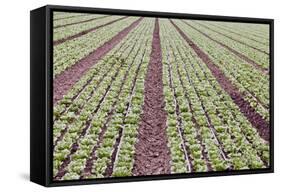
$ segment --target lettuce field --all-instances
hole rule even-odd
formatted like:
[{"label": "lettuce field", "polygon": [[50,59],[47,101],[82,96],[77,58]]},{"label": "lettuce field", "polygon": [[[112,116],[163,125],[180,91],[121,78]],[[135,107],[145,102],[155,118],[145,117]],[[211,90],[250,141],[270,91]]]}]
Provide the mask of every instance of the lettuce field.
[{"label": "lettuce field", "polygon": [[270,166],[270,150],[269,146],[270,136],[269,53],[269,24],[258,24],[161,18],[54,12],[53,19],[53,179],[57,181],[112,177],[171,174],[178,173],[209,172],[266,168]]}]

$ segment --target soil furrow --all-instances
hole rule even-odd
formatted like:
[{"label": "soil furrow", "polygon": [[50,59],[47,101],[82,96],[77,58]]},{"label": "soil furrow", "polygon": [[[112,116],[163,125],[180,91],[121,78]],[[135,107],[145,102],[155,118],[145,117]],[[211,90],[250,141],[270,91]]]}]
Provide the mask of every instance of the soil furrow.
[{"label": "soil furrow", "polygon": [[[154,33],[153,31],[152,49],[148,66],[148,70],[146,76],[144,86],[144,100],[146,101],[143,106],[140,124],[138,130],[138,140],[135,146],[135,156],[133,168],[133,175],[141,175],[170,174],[170,161],[171,161],[169,149],[167,145],[168,142],[166,134],[166,125],[167,115],[164,109],[164,97],[163,93],[162,70],[162,55],[160,42],[158,17],[155,22]],[[153,127],[147,125],[145,121],[149,122]],[[145,103],[149,103],[153,108],[150,107]]]},{"label": "soil furrow", "polygon": [[112,16],[111,15],[107,15],[105,16],[97,17],[90,19],[79,21],[75,22],[62,25],[58,25],[53,27],[53,29],[56,29],[64,27],[78,24],[82,24],[83,23],[92,21],[108,17]]},{"label": "soil furrow", "polygon": [[269,55],[269,53],[253,46],[241,41],[230,36],[221,32],[215,30],[209,27],[204,24],[198,22],[194,22],[197,24],[211,31],[221,35],[234,41],[246,46],[251,48],[255,50],[264,54]]},{"label": "soil furrow", "polygon": [[249,58],[243,54],[237,51],[226,45],[215,39],[214,39],[205,33],[196,28],[188,23],[185,22],[185,21],[181,21],[183,22],[187,25],[203,35],[209,39],[215,42],[221,46],[225,48],[240,58],[253,66],[264,74],[268,75],[269,72],[268,69],[264,68],[253,60]]},{"label": "soil furrow", "polygon": [[229,94],[233,101],[240,109],[240,110],[249,121],[257,130],[262,138],[267,141],[269,141],[269,124],[263,119],[261,115],[257,113],[253,107],[246,101],[240,93],[238,89],[232,83],[224,74],[216,64],[211,60],[209,56],[198,47],[174,22],[170,20],[170,21],[174,26],[182,37],[185,39],[188,44],[195,52],[198,56],[207,66],[223,89]]},{"label": "soil furrow", "polygon": [[129,26],[124,29],[111,39],[95,50],[87,56],[82,59],[75,64],[70,67],[56,77],[53,82],[53,104],[55,105],[68,91],[88,70],[96,63],[115,46],[123,39],[127,36],[128,33],[140,23],[143,18],[140,18],[134,22]]},{"label": "soil furrow", "polygon": [[74,35],[69,36],[55,41],[53,41],[53,46],[55,46],[63,43],[67,41],[75,39],[94,31],[98,29],[106,26],[119,21],[125,19],[129,17],[127,16],[125,16],[109,22],[102,25],[96,26],[96,27],[85,30]]}]

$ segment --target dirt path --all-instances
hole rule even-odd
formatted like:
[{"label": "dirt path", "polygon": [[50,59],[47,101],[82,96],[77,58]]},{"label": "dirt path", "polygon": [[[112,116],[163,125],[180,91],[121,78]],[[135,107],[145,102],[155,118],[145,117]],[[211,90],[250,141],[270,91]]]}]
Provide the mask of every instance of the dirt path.
[{"label": "dirt path", "polygon": [[240,93],[237,87],[235,87],[232,83],[224,74],[220,69],[209,57],[209,56],[198,47],[174,22],[170,20],[171,24],[172,23],[179,33],[186,41],[189,45],[195,52],[201,60],[205,63],[212,73],[222,88],[229,94],[233,101],[240,109],[240,110],[249,121],[257,130],[262,138],[268,141],[269,141],[269,124],[262,117],[262,116],[257,113],[243,97]]},{"label": "dirt path", "polygon": [[135,146],[136,147],[134,164],[133,171],[133,175],[145,175],[170,174],[170,154],[169,149],[167,145],[166,126],[167,115],[164,109],[164,97],[163,93],[162,70],[162,58],[160,41],[159,30],[159,24],[158,19],[156,19],[154,31],[153,33],[152,50],[150,57],[147,74],[145,79],[144,98],[143,112],[138,130],[138,140]]},{"label": "dirt path", "polygon": [[96,26],[96,27],[85,30],[73,35],[66,37],[65,38],[54,41],[53,42],[53,46],[55,46],[63,43],[70,40],[77,38],[94,31],[100,28],[111,24],[124,19],[128,17],[126,16],[125,16],[109,22],[102,25]]},{"label": "dirt path", "polygon": [[134,22],[129,26],[124,29],[115,36],[110,40],[95,50],[90,54],[78,62],[67,69],[56,77],[53,82],[53,104],[55,105],[68,91],[88,70],[95,64],[106,54],[116,46],[121,40],[125,38],[128,33],[140,23],[143,18],[140,18]]}]

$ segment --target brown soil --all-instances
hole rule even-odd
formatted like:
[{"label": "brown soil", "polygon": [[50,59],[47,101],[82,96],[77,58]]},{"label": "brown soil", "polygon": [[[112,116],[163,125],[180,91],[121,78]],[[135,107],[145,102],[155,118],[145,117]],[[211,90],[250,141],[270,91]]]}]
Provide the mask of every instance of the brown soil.
[{"label": "brown soil", "polygon": [[209,27],[204,24],[196,22],[197,24],[204,27],[209,30],[219,34],[223,36],[239,43],[251,48],[256,50],[257,51],[258,51],[267,55],[269,55],[269,53],[260,49],[257,48],[253,46],[241,41],[230,36],[215,30]]},{"label": "brown soil", "polygon": [[167,145],[166,126],[167,115],[164,109],[165,104],[164,101],[163,91],[162,72],[162,60],[160,40],[159,31],[159,26],[158,19],[156,19],[155,26],[153,34],[152,49],[147,73],[144,86],[145,86],[144,91],[145,94],[144,99],[144,104],[142,110],[143,112],[138,130],[138,138],[137,142],[135,146],[135,156],[133,170],[133,175],[145,175],[168,174],[170,173],[170,161],[171,161],[169,149]]},{"label": "brown soil", "polygon": [[79,24],[92,21],[95,20],[105,18],[111,16],[109,15],[105,15],[107,16],[103,16],[95,18],[85,20],[71,23],[62,25],[55,26],[52,28],[56,29],[59,28],[73,25],[78,24]]},{"label": "brown soil", "polygon": [[239,57],[243,60],[254,66],[254,67],[262,72],[262,73],[267,74],[268,74],[268,69],[264,68],[260,65],[258,64],[254,61],[243,54],[222,43],[210,37],[210,36],[203,32],[199,30],[193,26],[189,24],[184,21],[182,21],[186,24],[203,35],[211,40],[215,42],[221,46],[232,52],[234,54]]},{"label": "brown soil", "polygon": [[205,63],[219,83],[224,90],[229,94],[233,101],[240,109],[240,110],[249,121],[257,130],[262,138],[268,141],[269,141],[269,125],[267,121],[263,119],[261,115],[257,113],[243,97],[240,93],[239,91],[232,83],[224,74],[220,69],[209,57],[209,56],[198,47],[174,22],[170,20],[171,24],[172,23],[179,33],[186,41],[189,45],[195,52],[201,60]]},{"label": "brown soil", "polygon": [[139,24],[143,18],[140,18],[134,22],[129,26],[124,29],[115,36],[110,40],[98,48],[75,64],[70,67],[56,77],[53,82],[53,104],[55,105],[68,91],[88,70],[96,63],[106,54],[111,50],[134,28]]},{"label": "brown soil", "polygon": [[109,22],[102,25],[100,25],[96,27],[88,29],[71,36],[69,36],[65,38],[54,41],[53,42],[53,46],[55,46],[63,43],[67,41],[72,40],[76,38],[80,37],[84,35],[94,31],[100,28],[111,24],[124,19],[128,17],[129,16],[125,16]]}]

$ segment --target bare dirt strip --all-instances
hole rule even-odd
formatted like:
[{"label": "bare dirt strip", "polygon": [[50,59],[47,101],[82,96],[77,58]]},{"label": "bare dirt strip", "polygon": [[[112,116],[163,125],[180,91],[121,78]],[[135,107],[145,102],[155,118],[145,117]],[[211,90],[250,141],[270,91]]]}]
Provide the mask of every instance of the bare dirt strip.
[{"label": "bare dirt strip", "polygon": [[128,17],[129,16],[125,16],[109,22],[102,25],[96,26],[98,27],[91,28],[87,30],[85,30],[74,35],[64,38],[54,41],[53,42],[53,46],[55,46],[70,40],[77,38],[89,33],[94,31],[100,28],[111,24],[124,19]]},{"label": "bare dirt strip", "polygon": [[152,50],[149,63],[144,85],[144,106],[143,104],[141,119],[138,130],[138,140],[135,146],[135,154],[133,170],[133,175],[145,175],[168,174],[170,173],[170,161],[171,161],[169,149],[167,145],[168,142],[166,134],[166,126],[167,114],[164,109],[165,105],[164,100],[163,90],[162,73],[162,57],[160,41],[159,30],[159,22],[157,17],[155,22],[155,26],[153,34]]},{"label": "bare dirt strip", "polygon": [[140,23],[143,18],[140,18],[134,22],[129,26],[124,29],[115,36],[110,40],[98,48],[75,64],[70,67],[56,77],[53,82],[53,104],[55,105],[68,91],[87,71],[115,46],[134,28]]},{"label": "bare dirt strip", "polygon": [[209,39],[215,42],[221,46],[232,52],[234,54],[239,57],[243,60],[254,66],[254,67],[262,72],[262,73],[267,74],[268,74],[268,69],[264,68],[260,65],[258,64],[253,60],[249,58],[243,54],[237,51],[226,45],[215,39],[214,39],[205,33],[196,28],[188,23],[184,22],[186,21],[181,21],[183,22],[187,25],[189,26],[203,35]]},{"label": "bare dirt strip", "polygon": [[260,49],[257,48],[253,46],[241,41],[230,36],[221,32],[215,30],[204,24],[198,22],[194,22],[201,26],[211,31],[219,34],[234,41],[239,43],[243,45],[251,48],[259,52],[263,53],[267,55],[269,55],[269,53]]},{"label": "bare dirt strip", "polygon": [[97,17],[90,19],[80,21],[66,24],[62,25],[58,25],[53,27],[55,29],[64,27],[73,25],[77,24],[81,24],[87,22],[88,22],[99,19],[105,18],[110,16],[111,15],[107,15],[105,16]]},{"label": "bare dirt strip", "polygon": [[224,74],[216,64],[210,59],[208,55],[199,48],[171,19],[170,21],[174,26],[182,37],[185,39],[188,44],[195,52],[201,60],[205,63],[212,73],[222,88],[229,94],[233,101],[240,109],[240,110],[249,121],[255,127],[259,133],[260,136],[267,141],[269,141],[269,125],[267,121],[262,118],[262,116],[256,112],[254,108],[250,106],[250,105],[243,97],[240,93],[237,87],[234,86],[231,82]]}]

